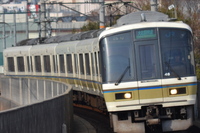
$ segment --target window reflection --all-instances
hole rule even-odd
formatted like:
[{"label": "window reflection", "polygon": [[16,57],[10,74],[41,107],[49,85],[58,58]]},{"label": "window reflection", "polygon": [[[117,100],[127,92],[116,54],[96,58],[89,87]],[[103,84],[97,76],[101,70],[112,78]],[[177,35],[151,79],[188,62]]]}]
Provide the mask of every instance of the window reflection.
[{"label": "window reflection", "polygon": [[[130,32],[126,33],[124,33],[116,35],[111,36],[104,39],[101,43],[103,47],[101,47],[103,52],[102,54],[103,56],[102,61],[103,59],[103,64],[102,73],[104,82],[116,82],[123,74],[126,69],[126,68],[130,66],[130,62],[131,46],[131,41]],[[122,79],[122,81],[128,81],[132,79],[131,74],[130,75],[131,71],[130,68],[124,75]]]},{"label": "window reflection", "polygon": [[157,73],[156,68],[156,61],[155,50],[154,45],[150,45],[152,44],[148,45],[143,45],[139,46],[139,54],[141,70],[141,79],[151,79],[156,78],[156,74],[157,76],[156,71]]},{"label": "window reflection", "polygon": [[160,30],[161,44],[162,58],[163,70],[163,74],[165,78],[172,77],[185,76],[194,75],[194,64],[192,64],[193,60],[192,54],[192,48],[191,43],[192,45],[191,37],[190,33],[188,31],[179,29],[162,29]]}]

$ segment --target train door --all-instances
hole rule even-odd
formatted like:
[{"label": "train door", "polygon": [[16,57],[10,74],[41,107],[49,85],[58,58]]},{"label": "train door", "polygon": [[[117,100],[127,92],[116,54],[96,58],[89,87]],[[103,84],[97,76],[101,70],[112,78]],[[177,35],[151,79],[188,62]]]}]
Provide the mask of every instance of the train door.
[{"label": "train door", "polygon": [[137,65],[136,63],[137,70],[138,84],[139,102],[142,103],[149,103],[162,102],[163,100],[163,91],[161,86],[160,71],[160,64],[159,55],[158,44],[157,40],[153,40],[151,41],[145,41],[135,42],[135,47],[136,59]]}]

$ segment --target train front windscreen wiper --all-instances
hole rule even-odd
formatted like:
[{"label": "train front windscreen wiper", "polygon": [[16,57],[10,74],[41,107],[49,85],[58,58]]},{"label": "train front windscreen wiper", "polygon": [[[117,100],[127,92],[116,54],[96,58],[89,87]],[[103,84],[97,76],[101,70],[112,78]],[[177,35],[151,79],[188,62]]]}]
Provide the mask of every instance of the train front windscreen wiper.
[{"label": "train front windscreen wiper", "polygon": [[128,69],[130,69],[130,65],[129,67],[128,65],[122,74],[119,78],[115,83],[115,85],[118,85],[121,81],[126,73],[127,73]]}]

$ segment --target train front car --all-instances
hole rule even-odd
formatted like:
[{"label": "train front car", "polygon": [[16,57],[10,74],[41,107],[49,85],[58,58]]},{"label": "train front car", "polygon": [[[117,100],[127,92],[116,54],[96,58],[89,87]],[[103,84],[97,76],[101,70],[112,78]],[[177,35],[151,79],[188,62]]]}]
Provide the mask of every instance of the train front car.
[{"label": "train front car", "polygon": [[133,24],[106,30],[99,36],[100,42],[101,65],[102,69],[102,87],[107,107],[111,117],[111,122],[113,126],[114,132],[127,132],[136,133],[145,132],[145,127],[161,127],[161,131],[172,131],[185,130],[192,125],[194,106],[196,98],[197,85],[196,81],[194,59],[193,53],[192,34],[190,27],[186,24],[173,22],[142,22],[144,23]]}]

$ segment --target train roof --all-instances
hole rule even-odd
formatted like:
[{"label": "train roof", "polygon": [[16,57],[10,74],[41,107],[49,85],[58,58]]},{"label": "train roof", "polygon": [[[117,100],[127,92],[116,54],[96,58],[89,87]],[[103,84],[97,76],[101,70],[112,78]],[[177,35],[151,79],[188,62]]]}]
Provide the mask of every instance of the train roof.
[{"label": "train roof", "polygon": [[[129,24],[140,23],[141,21],[154,22],[164,22],[162,21],[166,22],[172,20],[170,19],[169,19],[168,15],[165,14],[160,12],[152,11],[137,11],[139,12],[134,12],[126,15],[124,16],[123,16],[117,20],[117,24],[114,26],[118,26],[116,27]],[[141,19],[141,15],[143,14],[144,16],[143,15],[144,19],[144,20]]]},{"label": "train roof", "polygon": [[[58,43],[63,42],[74,41],[78,40],[82,40],[91,38],[95,38],[99,36],[101,32],[105,30],[106,29],[97,29],[99,30],[94,30],[82,32],[80,33],[70,34],[59,36],[55,36],[48,38],[43,38],[43,42],[42,44]],[[39,41],[39,38],[34,38],[36,39],[29,39],[23,40],[19,42],[18,42],[16,46],[32,45],[37,45]]]},{"label": "train roof", "polygon": [[158,27],[165,28],[173,28],[188,29],[192,34],[192,31],[190,27],[186,24],[182,22],[141,22],[143,23],[138,23],[134,24],[124,25],[120,27],[111,28],[107,30],[104,31],[104,33],[103,31],[99,37],[100,38],[104,37],[104,36],[113,34],[117,32],[123,32],[135,29],[148,28],[154,28]]}]

